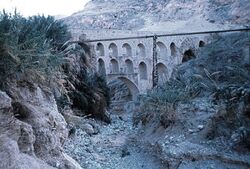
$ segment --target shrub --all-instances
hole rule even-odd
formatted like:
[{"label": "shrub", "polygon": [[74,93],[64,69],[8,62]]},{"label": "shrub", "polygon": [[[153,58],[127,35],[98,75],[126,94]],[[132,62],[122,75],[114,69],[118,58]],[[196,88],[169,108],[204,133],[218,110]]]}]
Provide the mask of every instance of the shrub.
[{"label": "shrub", "polygon": [[83,44],[79,45],[74,45],[68,46],[67,50],[66,60],[62,66],[64,73],[65,79],[67,82],[64,86],[66,89],[65,95],[58,99],[60,102],[63,109],[69,97],[68,105],[77,110],[79,110],[77,115],[84,116],[91,116],[102,120],[107,122],[111,122],[109,118],[106,114],[106,108],[109,104],[110,101],[109,92],[105,78],[96,73],[91,66],[89,62],[89,55],[85,54],[90,50],[88,46]]},{"label": "shrub", "polygon": [[[0,15],[0,88],[3,88],[8,80],[22,81],[27,81],[31,83],[37,83],[40,85],[45,82],[51,82],[45,84],[51,87],[55,94],[59,108],[69,105],[73,102],[72,106],[80,109],[82,114],[90,114],[110,123],[110,119],[105,114],[106,107],[109,103],[109,94],[105,79],[94,72],[90,67],[87,56],[91,54],[88,44],[83,44],[77,45],[73,43],[70,47],[67,42],[70,38],[70,34],[67,30],[67,27],[61,22],[56,20],[50,16],[33,16],[26,19],[16,12],[13,14],[8,14],[3,11]],[[64,79],[67,82],[64,84]],[[60,72],[62,70],[65,72]]]},{"label": "shrub", "polygon": [[[249,33],[234,33],[223,36],[217,36],[212,43],[208,44],[199,51],[198,57],[192,61],[186,62],[178,67],[169,81],[164,84],[157,87],[143,96],[140,102],[141,106],[141,119],[147,122],[156,118],[160,121],[164,121],[163,125],[172,123],[175,117],[175,109],[178,104],[182,102],[187,102],[199,96],[207,96],[205,97],[213,96],[217,100],[223,97],[226,93],[225,89],[227,89],[231,86],[244,87],[250,85],[250,80],[249,71],[250,73],[249,64],[245,60],[243,50],[250,42]],[[223,105],[225,100],[231,100],[223,98]],[[232,117],[236,119],[236,115]],[[239,101],[237,101],[237,107]]]},{"label": "shrub", "polygon": [[50,74],[59,67],[63,56],[62,47],[65,42],[70,39],[70,35],[67,30],[67,27],[60,22],[55,20],[53,17],[37,16],[30,17],[26,19],[16,12],[13,14],[8,14],[4,11],[0,15],[0,87],[4,85],[4,83],[8,78],[30,70],[38,72],[41,74]]},{"label": "shrub", "polygon": [[105,79],[100,76],[96,73],[89,73],[86,77],[86,79],[82,79],[76,83],[73,83],[75,90],[71,91],[69,95],[73,102],[72,107],[76,108],[81,110],[82,115],[90,115],[96,118],[98,118],[106,122],[110,123],[110,120],[106,113],[106,107],[108,106],[110,98],[109,97],[109,92]]}]

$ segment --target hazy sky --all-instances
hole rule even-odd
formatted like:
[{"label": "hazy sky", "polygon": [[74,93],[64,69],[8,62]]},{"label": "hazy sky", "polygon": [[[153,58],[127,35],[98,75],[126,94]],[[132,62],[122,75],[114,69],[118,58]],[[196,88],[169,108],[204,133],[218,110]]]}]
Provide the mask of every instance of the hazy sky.
[{"label": "hazy sky", "polygon": [[13,12],[16,6],[18,13],[19,11],[22,15],[27,16],[39,14],[52,15],[69,15],[80,10],[82,10],[85,5],[89,0],[0,0],[0,9],[2,12],[2,9],[6,9],[7,12]]}]

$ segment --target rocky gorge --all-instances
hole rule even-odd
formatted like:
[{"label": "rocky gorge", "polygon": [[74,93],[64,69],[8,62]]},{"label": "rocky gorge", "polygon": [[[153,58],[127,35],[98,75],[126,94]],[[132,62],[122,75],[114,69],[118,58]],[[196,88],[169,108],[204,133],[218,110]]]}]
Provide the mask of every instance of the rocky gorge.
[{"label": "rocky gorge", "polygon": [[[58,23],[46,18],[33,18],[33,21],[39,19],[38,23],[18,27],[18,23],[22,22],[23,18],[14,24],[6,27],[1,25],[10,25],[12,17],[1,17],[0,32],[0,169],[83,169],[185,169],[196,168],[245,169],[250,168],[250,77],[250,55],[249,50],[250,38],[249,31],[242,32],[212,35],[210,41],[196,52],[197,57],[177,66],[168,81],[140,95],[134,101],[128,87],[122,81],[116,80],[109,82],[97,72],[95,47],[90,43],[84,43],[82,38],[78,43],[70,43],[68,38],[62,39],[52,33],[59,30],[50,23]],[[97,29],[161,32],[180,32],[180,30],[204,30],[204,28],[224,28],[249,27],[249,1],[233,1],[213,0],[209,1],[193,0],[132,1],[92,0],[87,5],[85,9],[60,20],[68,25],[70,31],[76,33]],[[30,32],[39,32],[41,28],[30,31],[36,24],[45,22],[51,25],[33,36]],[[65,30],[61,30],[63,35],[67,34]],[[37,34],[42,40],[37,41]],[[49,34],[42,35],[48,30]],[[15,15],[14,20],[19,17]]]}]

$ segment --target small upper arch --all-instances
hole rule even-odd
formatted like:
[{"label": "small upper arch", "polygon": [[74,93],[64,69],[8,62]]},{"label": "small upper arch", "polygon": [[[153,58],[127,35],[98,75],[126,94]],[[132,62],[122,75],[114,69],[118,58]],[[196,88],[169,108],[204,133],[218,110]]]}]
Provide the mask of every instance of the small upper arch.
[{"label": "small upper arch", "polygon": [[196,58],[195,52],[191,49],[189,49],[185,51],[183,55],[182,62],[183,63],[195,58]]},{"label": "small upper arch", "polygon": [[134,73],[134,68],[133,63],[130,59],[126,59],[128,60],[125,60],[126,69],[126,73],[127,73],[131,74]]},{"label": "small upper arch", "polygon": [[98,70],[99,74],[104,75],[106,75],[106,71],[105,62],[104,63],[103,59],[99,58],[101,59],[98,59]]},{"label": "small upper arch", "polygon": [[168,80],[168,70],[165,64],[162,63],[158,63],[156,66],[156,67],[158,74],[158,84],[162,84]]},{"label": "small upper arch", "polygon": [[147,65],[143,62],[142,61],[139,65],[139,71],[140,79],[147,80],[148,79],[147,70]]},{"label": "small upper arch", "polygon": [[96,49],[97,56],[104,56],[105,55],[104,46],[103,44],[99,42],[98,44],[97,42]]},{"label": "small upper arch", "polygon": [[160,59],[161,57],[162,59],[166,57],[167,55],[167,49],[166,45],[162,42],[159,41],[156,43],[157,47],[157,53]]},{"label": "small upper arch", "polygon": [[136,52],[137,56],[142,57],[146,57],[146,51],[145,46],[141,43],[140,42],[137,46],[137,51]]},{"label": "small upper arch", "polygon": [[111,43],[109,46],[109,56],[112,57],[117,57],[118,55],[118,49],[116,44],[115,43]]},{"label": "small upper arch", "polygon": [[205,42],[201,40],[200,42],[199,40],[199,47],[204,47],[205,46]]},{"label": "small upper arch", "polygon": [[132,50],[131,46],[127,43],[126,43],[122,45],[123,50],[123,54],[130,57],[132,56]]},{"label": "small upper arch", "polygon": [[176,56],[177,55],[177,51],[176,46],[174,42],[173,41],[170,45],[171,56]]},{"label": "small upper arch", "polygon": [[111,70],[110,68],[110,73],[114,74],[115,73],[119,73],[119,64],[117,60],[116,59],[112,59],[110,60],[110,64]]}]

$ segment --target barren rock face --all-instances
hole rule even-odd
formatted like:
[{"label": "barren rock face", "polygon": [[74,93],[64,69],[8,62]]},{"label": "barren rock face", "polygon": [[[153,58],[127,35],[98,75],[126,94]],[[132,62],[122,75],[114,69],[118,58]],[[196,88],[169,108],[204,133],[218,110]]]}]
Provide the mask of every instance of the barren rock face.
[{"label": "barren rock face", "polygon": [[33,144],[35,140],[34,136],[33,131],[30,125],[22,122],[15,118],[12,109],[11,103],[12,99],[5,93],[0,91],[0,148],[0,158],[1,160],[0,164],[0,168],[9,169],[15,169],[38,168],[38,169],[42,168],[46,168],[50,169],[54,168],[37,158],[34,154]]},{"label": "barren rock face", "polygon": [[61,149],[61,145],[67,136],[66,123],[62,115],[59,114],[55,100],[52,94],[47,91],[42,90],[39,86],[32,86],[32,88],[24,87],[16,87],[11,89],[11,94],[15,101],[13,104],[15,116],[21,121],[27,123],[32,126],[36,139],[34,146],[35,152],[37,156],[45,160],[50,159],[47,154],[54,153],[60,153]]},{"label": "barren rock face", "polygon": [[5,109],[9,109],[11,106],[11,98],[4,92],[0,91],[0,110]]},{"label": "barren rock face", "polygon": [[237,27],[245,25],[249,25],[249,12],[250,2],[247,0],[212,0],[208,1],[200,0],[122,0],[124,1],[116,0],[92,0],[87,4],[83,10],[76,13],[69,17],[62,19],[73,29],[108,29],[131,30],[156,31],[179,31],[216,29],[219,29],[231,27]]},{"label": "barren rock face", "polygon": [[64,154],[61,146],[67,137],[66,123],[62,115],[58,111],[54,97],[50,92],[35,85],[27,86],[19,86],[13,84],[9,90],[12,100],[5,92],[0,92],[0,151],[0,157],[1,159],[0,168],[9,169],[21,169],[34,168],[48,169],[56,167],[59,168],[71,168],[69,169],[79,168],[76,163],[72,163],[73,160]]}]

